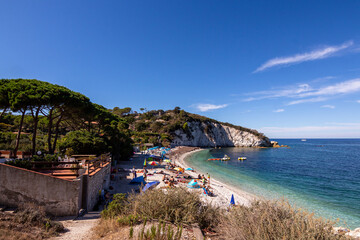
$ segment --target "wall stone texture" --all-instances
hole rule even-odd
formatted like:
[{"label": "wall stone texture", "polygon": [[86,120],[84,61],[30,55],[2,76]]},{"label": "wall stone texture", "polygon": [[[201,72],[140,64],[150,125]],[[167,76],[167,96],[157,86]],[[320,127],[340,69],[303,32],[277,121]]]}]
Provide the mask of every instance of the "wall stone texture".
[{"label": "wall stone texture", "polygon": [[82,181],[82,177],[72,181],[61,179],[44,174],[4,164],[0,164],[0,205],[16,207],[23,203],[30,202],[34,203],[38,205],[44,206],[46,211],[56,216],[77,215],[80,205],[81,207]]}]

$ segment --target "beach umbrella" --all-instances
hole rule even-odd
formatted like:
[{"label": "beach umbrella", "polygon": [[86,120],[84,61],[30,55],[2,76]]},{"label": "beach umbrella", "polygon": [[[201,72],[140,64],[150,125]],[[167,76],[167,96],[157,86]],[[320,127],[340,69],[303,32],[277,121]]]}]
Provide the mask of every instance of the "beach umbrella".
[{"label": "beach umbrella", "polygon": [[165,159],[164,162],[171,163],[171,160],[167,159]]},{"label": "beach umbrella", "polygon": [[197,182],[193,180],[187,184],[187,187],[190,188],[195,189],[196,188],[200,188],[200,185],[197,183],[199,182]]},{"label": "beach umbrella", "polygon": [[145,184],[146,184],[146,183],[143,176],[139,176],[141,177],[133,178],[130,183],[131,184],[142,184],[140,183]]},{"label": "beach umbrella", "polygon": [[154,161],[151,162],[149,162],[150,165],[155,166],[158,164]]},{"label": "beach umbrella", "polygon": [[179,171],[181,171],[181,168],[177,167],[175,168],[174,169],[174,170]]},{"label": "beach umbrella", "polygon": [[184,169],[188,171],[193,171],[195,169],[189,168]]},{"label": "beach umbrella", "polygon": [[147,163],[146,162],[146,157],[144,161],[144,165],[146,168]]},{"label": "beach umbrella", "polygon": [[234,195],[232,193],[231,202],[230,200],[230,205],[235,205]]},{"label": "beach umbrella", "polygon": [[150,182],[146,184],[142,190],[144,192],[149,189],[156,187],[160,182],[158,181],[152,181],[154,182]]}]

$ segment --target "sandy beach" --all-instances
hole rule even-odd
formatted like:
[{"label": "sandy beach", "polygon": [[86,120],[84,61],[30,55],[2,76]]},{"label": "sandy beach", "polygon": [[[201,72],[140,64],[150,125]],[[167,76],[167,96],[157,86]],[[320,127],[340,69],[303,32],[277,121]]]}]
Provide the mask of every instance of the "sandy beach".
[{"label": "sandy beach", "polygon": [[[226,207],[229,206],[231,195],[234,194],[235,202],[237,204],[248,206],[251,202],[260,198],[254,195],[244,191],[242,191],[226,184],[212,177],[211,176],[210,186],[212,190],[216,197],[210,197],[202,195],[205,200],[210,203],[214,204],[218,206],[222,206]],[[196,148],[192,147],[176,147],[172,152],[171,156],[175,155],[174,159],[176,164],[184,168],[193,167],[188,165],[185,160],[188,156],[198,151],[202,151],[203,149]],[[195,178],[199,174],[206,176],[206,173],[198,171],[198,170],[194,168],[195,172],[191,172],[188,174]]]},{"label": "sandy beach", "polygon": [[[210,189],[213,193],[215,195],[211,197],[204,194],[202,188],[198,189],[189,189],[189,191],[197,191],[204,201],[220,207],[227,207],[229,206],[232,194],[234,193],[235,203],[247,206],[253,201],[260,198],[254,195],[227,185],[216,179],[212,178],[210,180]],[[128,193],[132,191],[138,191],[139,185],[129,184],[133,177],[131,170],[135,167],[138,176],[143,176],[143,167],[144,159],[150,155],[135,154],[130,161],[120,163],[116,166],[117,171],[114,175],[114,179],[110,182],[113,189],[109,192],[113,194],[118,193]],[[162,181],[164,177],[168,179],[172,176],[176,179],[176,187],[180,186],[185,187],[190,180],[184,182],[182,176],[191,176],[192,179],[197,179],[199,174],[206,176],[206,174],[195,169],[192,171],[185,171],[185,174],[178,178],[175,178],[178,175],[172,170],[168,169],[166,161],[156,166],[147,165],[148,174],[147,175],[146,182],[158,181],[161,183],[155,188],[164,188],[168,187],[167,181]],[[200,151],[204,149],[192,147],[188,147],[180,146],[182,147],[177,147],[171,150],[171,153],[167,155],[172,162],[174,164],[185,169],[192,166],[190,166],[185,162],[185,158],[197,151]]]}]

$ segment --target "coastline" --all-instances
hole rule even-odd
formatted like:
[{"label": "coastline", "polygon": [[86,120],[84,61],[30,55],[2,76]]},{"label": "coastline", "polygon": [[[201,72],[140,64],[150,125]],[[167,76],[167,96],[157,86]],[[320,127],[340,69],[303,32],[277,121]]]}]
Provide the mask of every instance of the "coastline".
[{"label": "coastline", "polygon": [[[210,203],[220,207],[225,207],[229,206],[232,194],[234,194],[235,203],[238,204],[248,206],[254,201],[263,199],[260,197],[229,185],[224,183],[219,180],[215,178],[211,177],[210,182],[210,186],[216,197],[209,197],[203,195],[204,200]],[[188,147],[181,146],[175,148],[172,153],[171,156],[175,155],[175,157],[171,157],[176,161],[176,164],[184,168],[184,169],[189,167],[194,169],[196,172],[186,172],[193,177],[197,177],[199,173],[200,174],[207,174],[202,172],[188,164],[185,159],[195,153],[200,151],[207,150],[202,148]],[[180,151],[180,154],[177,153]]]},{"label": "coastline", "polygon": [[[201,189],[189,189],[189,191],[194,191],[198,192],[201,199],[205,202],[221,208],[225,208],[229,207],[232,194],[234,194],[235,204],[240,205],[249,206],[253,201],[262,200],[267,200],[262,197],[258,196],[222,182],[215,178],[211,177],[210,184],[211,190],[215,196],[213,197],[207,196],[203,194]],[[113,188],[110,192],[111,194],[120,193],[130,193],[139,189],[139,185],[129,184],[132,178],[131,169],[134,167],[137,171],[139,176],[143,175],[142,171],[144,160],[148,155],[136,154],[127,162],[121,162],[116,167],[120,170],[115,175],[114,179],[110,182]],[[173,163],[185,169],[192,166],[187,163],[186,159],[196,152],[207,150],[203,148],[179,146],[174,149],[166,156],[171,159]],[[167,176],[168,178],[175,175],[174,172],[168,170],[165,163],[154,166],[148,166],[147,182],[156,181],[160,182],[156,188],[168,188],[168,184],[162,181],[163,176]],[[349,228],[343,227],[334,227],[334,233],[344,233],[348,236],[356,237],[360,237],[360,228],[356,228],[351,231]],[[186,173],[197,180],[198,174],[204,174],[206,177],[206,172],[202,172],[194,168],[194,171],[186,171]],[[182,187],[186,187],[186,183],[179,182],[174,186]]]},{"label": "coastline", "polygon": [[[211,187],[216,196],[213,198],[202,195],[203,199],[209,203],[213,204],[220,207],[228,207],[231,199],[231,195],[234,194],[235,202],[237,204],[248,206],[254,201],[261,200],[267,200],[262,197],[252,194],[224,183],[220,181],[215,178],[211,178]],[[207,174],[202,172],[188,164],[185,159],[189,157],[194,153],[207,150],[203,148],[189,147],[180,146],[175,148],[172,154],[176,155],[170,157],[176,160],[176,164],[184,168],[184,169],[189,167],[194,169],[194,172],[187,173],[193,177],[197,177],[197,174]],[[346,236],[354,237],[356,238],[360,237],[360,228],[350,229],[346,227],[338,226],[340,227],[334,227],[333,232],[337,234],[340,233],[345,233]],[[177,155],[177,151],[184,148],[188,148],[188,150],[181,153]]]}]

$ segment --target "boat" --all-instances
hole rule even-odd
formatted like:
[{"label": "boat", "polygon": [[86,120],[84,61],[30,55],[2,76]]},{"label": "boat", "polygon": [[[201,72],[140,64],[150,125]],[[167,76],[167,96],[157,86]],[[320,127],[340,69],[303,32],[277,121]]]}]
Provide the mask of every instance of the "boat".
[{"label": "boat", "polygon": [[222,157],[221,161],[229,161],[230,159],[230,157],[229,157],[225,154],[223,158]]},{"label": "boat", "polygon": [[209,158],[208,161],[220,161],[222,159],[220,158]]},{"label": "boat", "polygon": [[245,157],[240,157],[237,159],[242,161],[248,159]]},{"label": "boat", "polygon": [[308,140],[305,139],[301,139],[301,141],[303,141],[304,142]]}]

